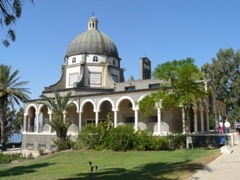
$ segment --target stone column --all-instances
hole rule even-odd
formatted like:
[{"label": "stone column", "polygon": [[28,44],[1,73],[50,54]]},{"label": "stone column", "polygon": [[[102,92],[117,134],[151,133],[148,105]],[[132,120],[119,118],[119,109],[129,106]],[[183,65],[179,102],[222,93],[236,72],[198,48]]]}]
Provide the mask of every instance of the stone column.
[{"label": "stone column", "polygon": [[[52,121],[52,113],[49,113],[49,121]],[[53,132],[52,131],[52,128],[49,124],[49,133]]]},{"label": "stone column", "polygon": [[38,133],[39,131],[39,114],[36,113],[35,115],[36,117],[36,128],[35,133]]},{"label": "stone column", "polygon": [[78,112],[79,118],[79,131],[83,130],[82,129],[81,123],[83,122],[81,120],[82,116],[82,112]]},{"label": "stone column", "polygon": [[156,102],[155,107],[157,110],[157,117],[158,121],[157,128],[157,134],[160,135],[161,133],[161,114],[162,100],[160,100]]},{"label": "stone column", "polygon": [[135,131],[139,130],[138,129],[138,110],[134,110],[135,114]]},{"label": "stone column", "polygon": [[208,133],[210,131],[209,126],[209,110],[205,110],[206,116],[207,130]]},{"label": "stone column", "polygon": [[27,125],[26,127],[27,123],[27,114],[24,114],[24,118],[23,122],[24,120],[23,125],[23,133],[26,133],[27,131]]},{"label": "stone column", "polygon": [[158,135],[162,134],[161,133],[161,109],[160,108],[161,107],[157,108],[158,122]]},{"label": "stone column", "polygon": [[217,112],[215,111],[213,112],[214,116],[214,130],[217,131],[218,122],[217,121]]},{"label": "stone column", "polygon": [[31,132],[30,122],[31,118],[28,116],[27,115],[28,126],[28,130],[26,131]]},{"label": "stone column", "polygon": [[183,134],[186,134],[186,127],[185,114],[184,108],[182,108],[182,128]]},{"label": "stone column", "polygon": [[194,112],[194,133],[197,133],[198,132],[198,128],[197,115],[197,111],[199,109],[195,107],[193,108]]},{"label": "stone column", "polygon": [[200,113],[201,125],[201,132],[204,132],[204,125],[203,112],[204,109],[202,108],[199,109]]},{"label": "stone column", "polygon": [[118,127],[117,126],[117,116],[118,112],[117,114],[118,111],[117,110],[113,110],[114,114],[114,128]]},{"label": "stone column", "polygon": [[99,117],[99,111],[95,111],[95,124],[98,125]]}]

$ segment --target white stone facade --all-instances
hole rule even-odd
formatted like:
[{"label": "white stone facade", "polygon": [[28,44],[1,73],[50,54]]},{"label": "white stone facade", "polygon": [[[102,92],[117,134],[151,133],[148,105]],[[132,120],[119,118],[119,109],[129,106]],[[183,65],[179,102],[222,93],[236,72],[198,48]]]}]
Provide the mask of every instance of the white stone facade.
[{"label": "white stone facade", "polygon": [[[98,25],[98,21],[95,17],[91,17],[88,23],[88,31],[80,34],[71,42],[65,57],[65,64],[62,68],[62,76],[58,82],[46,88],[42,93],[49,97],[54,97],[54,91],[58,91],[62,96],[72,91],[74,107],[70,108],[65,114],[68,119],[72,120],[73,124],[69,128],[68,132],[75,139],[78,133],[89,123],[93,123],[97,124],[101,121],[106,120],[106,116],[109,112],[113,114],[112,125],[116,127],[123,124],[128,124],[136,130],[141,129],[147,129],[157,135],[161,135],[178,132],[186,133],[185,123],[183,119],[184,114],[182,110],[174,107],[167,110],[161,109],[161,104],[156,105],[155,112],[153,116],[142,119],[143,114],[139,110],[138,103],[144,96],[157,91],[162,82],[164,81],[150,78],[151,66],[151,61],[146,57],[140,59],[141,69],[141,80],[128,82],[124,82],[123,73],[124,69],[120,67],[120,59],[115,45],[107,36],[100,33],[97,29]],[[25,101],[24,108],[24,121],[22,145],[22,149],[36,150],[39,148],[44,148],[52,151],[55,147],[53,143],[52,138],[56,137],[56,132],[48,125],[44,123],[44,119],[52,120],[52,111],[43,105],[38,103],[39,99]],[[214,118],[215,128],[219,120],[222,120],[226,114],[225,109],[225,104],[217,100],[214,87],[210,81],[204,81],[206,90],[211,92],[209,96],[201,97],[194,104],[193,108],[194,114],[194,118],[189,127],[189,132],[200,133],[209,132],[209,122],[210,116]],[[98,36],[102,38],[95,39],[88,36]],[[98,46],[92,46],[89,42],[98,44]],[[74,44],[77,40],[79,40],[79,44]],[[84,51],[80,48],[85,48]]]}]

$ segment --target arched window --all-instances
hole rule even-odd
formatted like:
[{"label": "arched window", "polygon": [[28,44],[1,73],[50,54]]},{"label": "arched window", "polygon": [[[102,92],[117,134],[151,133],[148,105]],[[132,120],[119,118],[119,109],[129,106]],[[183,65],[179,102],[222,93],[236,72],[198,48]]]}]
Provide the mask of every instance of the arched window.
[{"label": "arched window", "polygon": [[117,60],[113,59],[113,65],[116,65],[116,61]]},{"label": "arched window", "polygon": [[76,63],[76,57],[73,57],[72,59],[72,63]]},{"label": "arched window", "polygon": [[96,56],[93,57],[93,62],[98,62],[98,57]]}]

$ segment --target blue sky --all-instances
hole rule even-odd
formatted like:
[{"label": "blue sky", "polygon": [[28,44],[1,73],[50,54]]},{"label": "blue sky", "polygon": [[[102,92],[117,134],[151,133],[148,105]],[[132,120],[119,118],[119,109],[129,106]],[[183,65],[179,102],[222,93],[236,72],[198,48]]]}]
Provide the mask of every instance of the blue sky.
[{"label": "blue sky", "polygon": [[[197,66],[200,67],[205,63],[211,63],[211,59],[215,57],[220,48],[224,49],[232,47],[235,51],[240,49],[240,0],[117,0],[50,0],[35,0],[34,6],[27,0],[24,3],[22,16],[17,22],[14,28],[18,39],[7,48],[0,44],[0,63],[12,66],[12,70],[20,69],[21,81],[30,81],[27,87],[33,93],[29,96],[33,99],[38,98],[44,88],[57,82],[61,75],[60,65],[64,65],[64,57],[69,44],[73,38],[82,32],[87,30],[87,23],[93,11],[99,22],[99,30],[109,36],[117,46],[121,62],[121,67],[126,68],[125,75],[125,80],[129,79],[130,75],[134,76],[135,80],[139,78],[139,58],[147,56],[152,62],[152,71],[157,65],[167,61],[178,60],[188,57],[194,58]],[[1,29],[0,36],[3,40],[4,35]]]}]

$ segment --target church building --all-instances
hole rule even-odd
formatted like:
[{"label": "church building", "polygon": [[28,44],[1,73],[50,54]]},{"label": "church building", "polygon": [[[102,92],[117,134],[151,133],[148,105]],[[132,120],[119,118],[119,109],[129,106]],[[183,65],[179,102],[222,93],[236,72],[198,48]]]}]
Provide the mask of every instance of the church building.
[{"label": "church building", "polygon": [[[113,41],[105,34],[98,30],[98,19],[93,16],[88,20],[88,30],[77,35],[70,43],[67,49],[64,59],[65,65],[61,66],[61,77],[55,84],[45,87],[42,93],[48,97],[54,97],[54,92],[57,91],[62,95],[66,95],[70,90],[72,93],[72,97],[74,105],[65,114],[66,118],[72,120],[72,124],[68,130],[68,134],[71,134],[72,138],[76,138],[79,132],[89,123],[98,123],[106,120],[106,116],[109,112],[113,114],[113,128],[125,124],[132,126],[135,130],[142,129],[147,129],[155,135],[162,135],[177,132],[181,132],[186,133],[185,124],[183,120],[183,114],[182,110],[177,108],[161,109],[161,104],[156,107],[154,115],[144,119],[140,118],[143,114],[139,111],[138,103],[144,96],[157,91],[163,81],[158,79],[151,79],[151,61],[146,57],[140,58],[140,79],[135,81],[125,81],[124,76],[125,69],[121,67],[121,59],[119,56],[117,47]],[[44,105],[38,103],[41,99],[27,100],[24,105],[24,124],[22,136],[22,150],[32,150],[45,149],[51,151],[56,148],[52,140],[56,136],[56,132],[49,125],[44,123],[44,119],[52,119],[52,112]],[[217,100],[215,88],[211,82],[206,80],[204,82],[206,90],[211,92],[208,97],[199,97],[199,103],[194,106],[194,122],[191,126],[191,132],[198,133],[206,133],[210,131],[209,126],[210,113],[214,118],[215,124],[226,115],[224,103]]]}]

